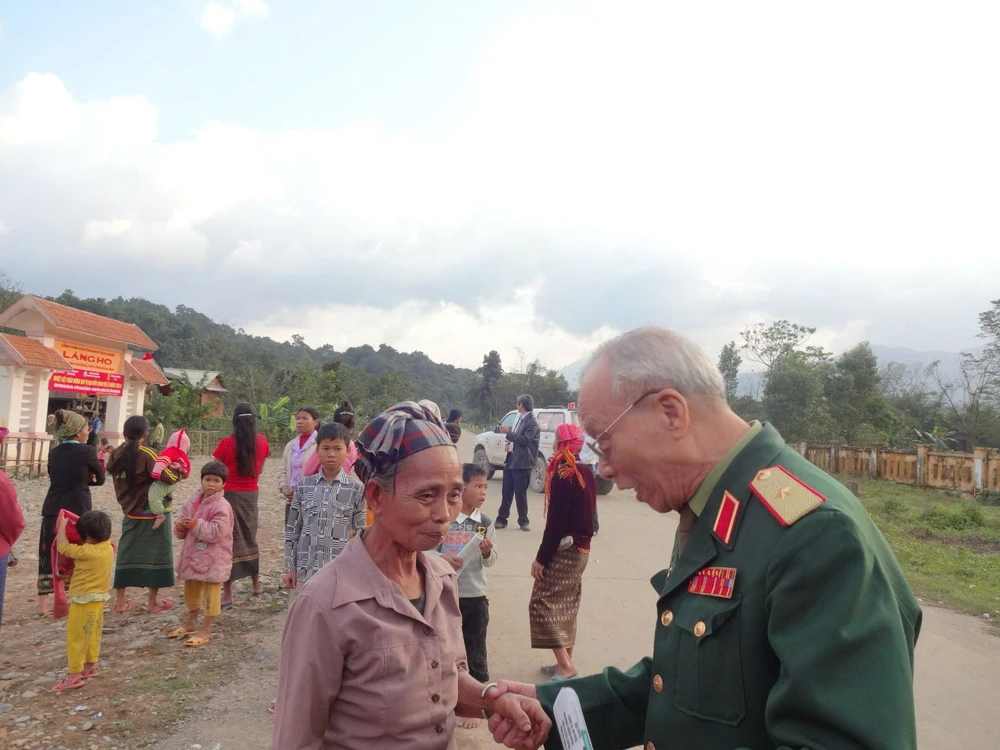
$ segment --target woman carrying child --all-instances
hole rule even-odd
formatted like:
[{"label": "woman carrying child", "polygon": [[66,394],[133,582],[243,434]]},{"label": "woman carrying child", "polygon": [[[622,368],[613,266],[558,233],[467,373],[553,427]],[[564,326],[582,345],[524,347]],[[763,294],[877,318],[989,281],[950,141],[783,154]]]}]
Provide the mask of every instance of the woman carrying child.
[{"label": "woman carrying child", "polygon": [[54,686],[53,692],[82,688],[85,680],[96,676],[102,637],[104,605],[108,599],[114,560],[114,549],[110,541],[112,526],[110,517],[102,511],[87,511],[77,519],[76,528],[82,544],[70,543],[67,536],[68,517],[64,515],[59,518],[56,535],[58,554],[74,559],[74,567],[68,592],[69,612],[66,629],[66,638],[68,658],[68,675]]},{"label": "woman carrying child", "polygon": [[[126,419],[123,431],[126,442],[112,452],[107,472],[113,477],[117,500],[124,514],[121,530],[114,582],[117,597],[114,611],[120,615],[133,609],[126,598],[128,587],[148,588],[147,612],[152,613],[162,612],[174,608],[173,600],[158,598],[159,589],[175,586],[173,553],[169,522],[171,510],[169,505],[155,509],[150,508],[150,489],[154,482],[153,473],[159,457],[152,449],[143,444],[149,432],[149,424],[145,417],[137,414]],[[170,473],[170,469],[164,469],[161,475]]]},{"label": "woman carrying child", "polygon": [[[184,596],[188,615],[185,623],[168,634],[171,639],[189,636],[184,642],[185,647],[199,647],[210,643],[213,621],[221,612],[221,587],[230,578],[233,555],[233,512],[222,491],[230,473],[225,465],[217,461],[210,461],[201,469],[201,490],[183,506],[174,527],[174,535],[184,542],[177,564],[177,576],[184,580]],[[204,617],[201,629],[197,629],[199,614],[204,607]]]}]

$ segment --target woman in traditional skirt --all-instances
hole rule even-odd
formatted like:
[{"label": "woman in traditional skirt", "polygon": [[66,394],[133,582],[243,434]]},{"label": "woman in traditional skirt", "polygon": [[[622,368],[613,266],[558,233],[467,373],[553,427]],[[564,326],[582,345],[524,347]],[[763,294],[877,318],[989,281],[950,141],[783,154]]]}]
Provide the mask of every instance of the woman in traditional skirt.
[{"label": "woman in traditional skirt", "polygon": [[255,411],[252,405],[242,401],[235,407],[233,417],[233,434],[221,440],[213,454],[216,459],[224,463],[230,472],[224,489],[225,497],[232,506],[234,518],[233,543],[233,566],[230,580],[223,585],[222,604],[224,610],[233,605],[232,582],[247,577],[251,577],[254,596],[260,596],[262,592],[259,575],[259,551],[256,538],[258,527],[258,499],[259,491],[258,478],[269,452],[269,445],[265,437],[257,433]]},{"label": "woman in traditional skirt", "polygon": [[[144,444],[149,432],[149,424],[145,417],[138,415],[126,419],[123,431],[126,442],[113,451],[108,462],[108,473],[112,475],[117,499],[124,513],[117,555],[114,582],[117,597],[114,611],[120,615],[132,609],[126,598],[127,589],[133,587],[148,588],[147,611],[154,613],[174,608],[173,600],[158,598],[159,589],[175,586],[169,502],[164,502],[164,513],[156,514],[150,510],[148,494],[153,481],[152,473],[158,457],[156,452]],[[169,468],[163,474],[170,474]]]},{"label": "woman in traditional skirt", "polygon": [[572,660],[576,636],[576,623],[582,595],[582,576],[588,562],[596,503],[596,480],[591,467],[577,461],[583,442],[583,433],[577,425],[563,424],[557,428],[554,452],[548,466],[545,489],[545,531],[530,573],[535,580],[529,606],[529,614],[532,649],[553,649],[557,664],[542,667],[542,671],[556,681],[566,680],[579,674]]},{"label": "woman in traditional skirt", "polygon": [[88,421],[81,415],[71,411],[59,410],[55,416],[55,435],[63,442],[51,448],[48,457],[48,474],[50,478],[50,485],[42,507],[42,518],[38,554],[38,604],[37,617],[46,617],[51,611],[50,596],[53,592],[51,552],[55,537],[56,520],[61,510],[66,510],[79,516],[93,508],[90,487],[104,485],[105,473],[99,462],[95,448],[86,444],[90,429]]}]

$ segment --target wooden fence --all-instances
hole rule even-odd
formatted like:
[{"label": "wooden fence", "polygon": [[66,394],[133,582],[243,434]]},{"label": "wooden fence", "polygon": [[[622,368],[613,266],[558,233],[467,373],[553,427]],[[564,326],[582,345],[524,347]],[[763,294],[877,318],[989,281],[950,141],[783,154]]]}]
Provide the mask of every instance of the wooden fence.
[{"label": "wooden fence", "polygon": [[51,438],[47,437],[35,438],[12,438],[8,436],[0,445],[0,470],[12,478],[27,479],[38,478],[46,474],[48,450]]},{"label": "wooden fence", "polygon": [[814,444],[803,442],[792,445],[812,463],[831,473],[877,478],[908,485],[973,493],[988,489],[1000,491],[1000,456],[995,448],[978,448],[972,453],[932,450],[931,446],[921,445],[911,452],[892,449],[885,445],[878,445],[863,449],[839,444]]}]

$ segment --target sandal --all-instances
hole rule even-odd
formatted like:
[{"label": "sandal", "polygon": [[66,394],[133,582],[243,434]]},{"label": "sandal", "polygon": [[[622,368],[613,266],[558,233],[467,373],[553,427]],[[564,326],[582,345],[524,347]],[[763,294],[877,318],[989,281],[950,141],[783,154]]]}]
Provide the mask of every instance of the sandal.
[{"label": "sandal", "polygon": [[84,685],[84,680],[80,674],[68,675],[57,683],[52,689],[52,691],[57,693],[69,690],[82,688]]},{"label": "sandal", "polygon": [[132,610],[132,606],[130,602],[126,602],[126,603],[123,609],[119,609],[116,607],[113,608],[113,612],[118,615],[122,615],[127,613]]},{"label": "sandal", "polygon": [[198,631],[194,630],[190,630],[182,626],[168,633],[167,637],[171,639],[181,638],[183,637],[192,635]]},{"label": "sandal", "polygon": [[211,638],[203,638],[198,636],[187,639],[184,643],[184,647],[199,647],[204,646],[210,643]]},{"label": "sandal", "polygon": [[173,609],[175,605],[173,601],[168,599],[164,599],[159,602],[158,606],[151,609],[147,608],[147,612],[151,614],[159,613],[167,611]]},{"label": "sandal", "polygon": [[99,674],[98,666],[95,664],[86,666],[81,674],[81,675],[84,680],[91,679],[98,676]]},{"label": "sandal", "polygon": [[548,665],[540,667],[540,672],[545,675],[551,677],[555,675],[556,665]]}]

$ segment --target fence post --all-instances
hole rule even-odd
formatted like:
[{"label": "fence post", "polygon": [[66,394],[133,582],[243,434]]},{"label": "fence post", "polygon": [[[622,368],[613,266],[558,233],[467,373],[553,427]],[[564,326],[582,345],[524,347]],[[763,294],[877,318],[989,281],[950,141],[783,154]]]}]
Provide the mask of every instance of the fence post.
[{"label": "fence post", "polygon": [[879,474],[879,459],[878,461],[879,448],[878,444],[873,444],[869,449],[869,469],[868,473],[871,478],[878,478]]},{"label": "fence post", "polygon": [[798,453],[804,457],[806,457],[808,452],[808,441],[800,441],[796,447]]},{"label": "fence post", "polygon": [[830,446],[830,473],[833,474],[839,473],[839,455],[840,443],[836,442],[832,442]]},{"label": "fence post", "polygon": [[929,446],[925,444],[917,444],[917,486],[922,487],[926,486],[926,475],[928,462]]},{"label": "fence post", "polygon": [[973,482],[974,494],[978,494],[983,490],[985,473],[987,466],[986,449],[977,447],[973,450]]}]

